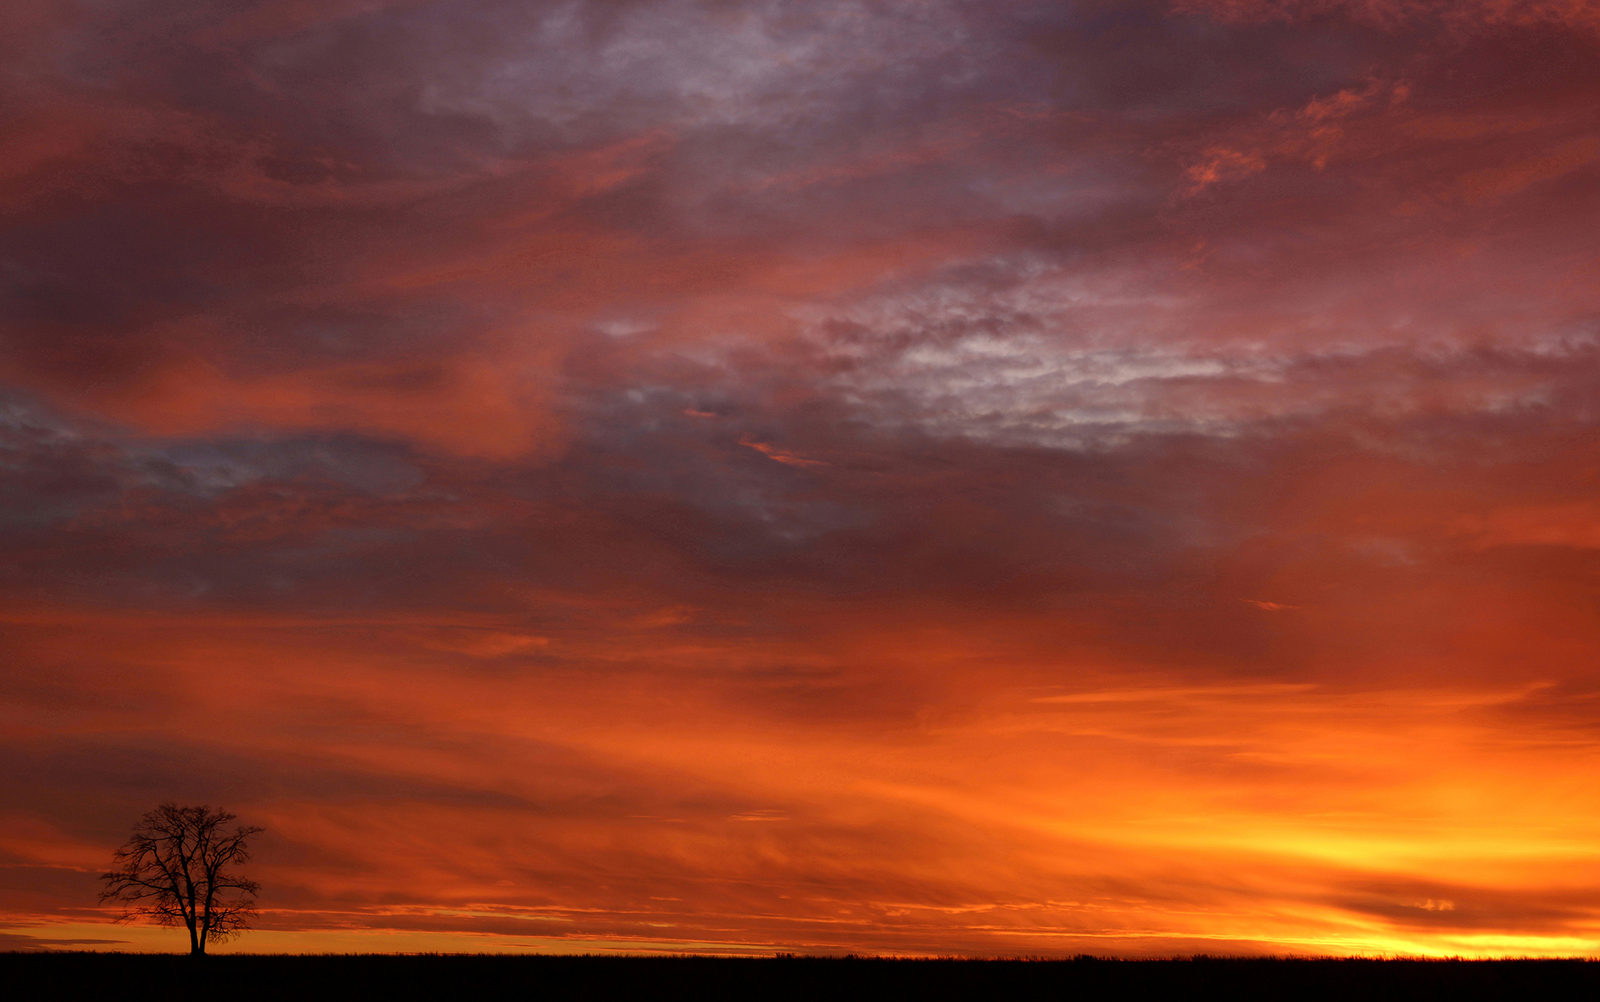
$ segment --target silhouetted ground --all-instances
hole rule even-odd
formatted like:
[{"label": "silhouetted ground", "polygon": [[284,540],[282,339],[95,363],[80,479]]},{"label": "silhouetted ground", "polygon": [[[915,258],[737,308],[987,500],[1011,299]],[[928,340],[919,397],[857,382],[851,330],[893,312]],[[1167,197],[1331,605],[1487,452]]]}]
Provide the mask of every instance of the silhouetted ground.
[{"label": "silhouetted ground", "polygon": [[1566,999],[1600,998],[1600,963],[1578,960],[1450,961],[1217,959],[1159,960],[921,960],[798,958],[604,957],[465,955],[233,955],[193,959],[186,956],[62,952],[0,954],[0,990],[9,1000],[134,997],[233,999],[399,998],[458,999],[838,999],[1211,998],[1316,999]]}]

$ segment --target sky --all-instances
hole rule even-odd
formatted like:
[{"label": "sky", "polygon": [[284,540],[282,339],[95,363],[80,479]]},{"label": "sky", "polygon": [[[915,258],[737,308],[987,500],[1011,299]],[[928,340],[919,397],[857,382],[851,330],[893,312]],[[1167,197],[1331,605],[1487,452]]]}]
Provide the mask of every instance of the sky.
[{"label": "sky", "polygon": [[0,948],[184,949],[182,933],[113,922],[96,880],[138,816],[163,801],[218,806],[264,828],[248,871],[262,884],[257,927],[227,950],[692,952],[1000,956],[1247,954],[1588,955],[1600,944],[1600,62],[1600,6],[1582,0],[8,0],[0,25]]}]

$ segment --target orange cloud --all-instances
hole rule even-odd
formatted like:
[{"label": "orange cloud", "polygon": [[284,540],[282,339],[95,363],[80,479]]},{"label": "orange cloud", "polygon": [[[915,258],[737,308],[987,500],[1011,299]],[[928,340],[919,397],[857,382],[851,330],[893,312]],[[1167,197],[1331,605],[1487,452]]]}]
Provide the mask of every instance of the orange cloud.
[{"label": "orange cloud", "polygon": [[1215,184],[1248,176],[1266,170],[1266,162],[1258,152],[1243,152],[1223,147],[1212,147],[1205,150],[1200,161],[1188,167],[1185,173],[1191,184],[1185,191],[1185,195],[1195,195]]},{"label": "orange cloud", "polygon": [[1563,176],[1600,159],[1600,139],[1591,138],[1568,143],[1545,156],[1505,165],[1480,169],[1463,175],[1457,183],[1457,190],[1462,198],[1475,203],[1501,198],[1520,192],[1535,184]]},{"label": "orange cloud", "polygon": [[563,433],[545,406],[540,388],[531,384],[516,385],[502,369],[486,360],[461,359],[453,361],[348,365],[266,377],[231,377],[218,368],[200,363],[179,364],[121,392],[97,397],[102,412],[156,434],[186,434],[230,428],[281,430],[356,428],[378,436],[395,436],[459,454],[500,458],[545,452],[559,445]]},{"label": "orange cloud", "polygon": [[1190,183],[1182,194],[1192,196],[1215,184],[1239,180],[1267,170],[1270,160],[1304,162],[1321,171],[1340,150],[1346,139],[1344,121],[1354,116],[1380,113],[1403,103],[1409,97],[1410,85],[1403,81],[1390,84],[1371,79],[1360,89],[1351,88],[1313,98],[1297,110],[1277,109],[1253,126],[1241,130],[1229,140],[1244,148],[1217,145],[1206,148],[1184,172]]},{"label": "orange cloud", "polygon": [[1585,501],[1565,503],[1511,506],[1481,514],[1462,515],[1456,520],[1456,528],[1479,546],[1562,546],[1589,549],[1600,549],[1600,507]]},{"label": "orange cloud", "polygon": [[[205,754],[249,781],[239,809],[270,829],[257,861],[266,892],[262,930],[240,946],[304,949],[334,941],[367,950],[391,937],[444,949],[468,942],[547,949],[741,949],[997,954],[1105,951],[1157,955],[1200,948],[1252,952],[1564,955],[1591,948],[1599,916],[1585,894],[1593,869],[1571,840],[1596,809],[1577,765],[1556,769],[1543,732],[1506,718],[1538,688],[1359,689],[1309,685],[1175,685],[1128,674],[1065,690],[961,682],[965,711],[887,732],[748,716],[672,679],[628,672],[600,691],[559,673],[528,675],[510,692],[498,673],[479,674],[358,639],[415,630],[406,620],[296,621],[77,618],[76,636],[52,629],[38,613],[18,632],[25,650],[52,652],[71,677],[98,670],[88,655],[112,630],[120,639],[119,665],[146,673],[173,696],[145,709],[74,708],[74,719],[100,727],[183,728],[186,742],[160,754]],[[43,821],[8,819],[3,848],[25,867],[54,867],[87,882],[106,846]],[[10,893],[1,902],[11,929],[40,930],[93,920],[87,906],[52,913]],[[171,768],[136,739],[124,753],[136,770]],[[672,655],[708,666],[737,650],[704,647]],[[738,684],[705,677],[691,686]]]},{"label": "orange cloud", "polygon": [[739,444],[752,449],[763,454],[777,462],[801,468],[831,465],[823,461],[811,459],[789,452],[780,449],[770,444],[754,441],[748,434],[740,437]]}]

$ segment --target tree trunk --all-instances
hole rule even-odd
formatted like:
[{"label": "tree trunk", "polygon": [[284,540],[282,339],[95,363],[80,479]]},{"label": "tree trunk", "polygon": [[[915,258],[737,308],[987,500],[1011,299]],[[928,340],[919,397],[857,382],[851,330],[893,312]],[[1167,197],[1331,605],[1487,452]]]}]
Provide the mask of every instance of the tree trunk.
[{"label": "tree trunk", "polygon": [[195,896],[195,890],[191,881],[188,887],[188,908],[185,917],[191,941],[191,956],[197,956],[204,955],[204,942],[197,933],[197,916]]}]

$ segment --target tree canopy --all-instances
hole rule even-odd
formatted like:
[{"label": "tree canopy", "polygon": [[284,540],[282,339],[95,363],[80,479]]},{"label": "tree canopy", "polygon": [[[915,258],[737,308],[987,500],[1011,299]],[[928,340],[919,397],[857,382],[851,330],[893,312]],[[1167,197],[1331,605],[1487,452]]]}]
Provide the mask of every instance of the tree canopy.
[{"label": "tree canopy", "polygon": [[233,869],[250,861],[249,841],[265,829],[244,825],[227,830],[236,815],[204,806],[186,807],[167,801],[143,816],[126,842],[114,854],[113,869],[101,875],[107,885],[100,895],[101,902],[115,901],[125,905],[119,921],[148,918],[165,927],[186,926],[193,955],[203,955],[209,943],[226,941],[243,931],[256,913],[254,907],[259,885]]}]

